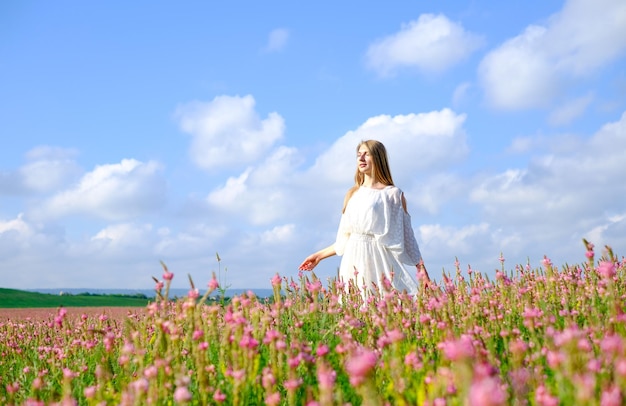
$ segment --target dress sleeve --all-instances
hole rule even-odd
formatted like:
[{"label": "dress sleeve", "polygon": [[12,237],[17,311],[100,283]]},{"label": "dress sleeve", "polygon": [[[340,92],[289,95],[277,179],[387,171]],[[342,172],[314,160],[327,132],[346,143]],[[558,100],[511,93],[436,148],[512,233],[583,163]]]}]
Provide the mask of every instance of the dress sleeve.
[{"label": "dress sleeve", "polygon": [[348,228],[348,224],[346,213],[342,214],[334,246],[335,251],[338,256],[342,256],[345,250],[345,247],[350,235],[350,231]]},{"label": "dress sleeve", "polygon": [[422,259],[421,253],[412,227],[411,218],[407,212],[403,210],[403,215],[404,219],[403,223],[404,239],[404,252],[410,264],[418,265]]},{"label": "dress sleeve", "polygon": [[402,263],[416,265],[420,263],[421,259],[421,255],[414,233],[411,222],[411,217],[404,209],[402,203],[402,191],[394,187],[385,200],[383,207],[384,232],[376,236],[381,244],[393,252]]}]

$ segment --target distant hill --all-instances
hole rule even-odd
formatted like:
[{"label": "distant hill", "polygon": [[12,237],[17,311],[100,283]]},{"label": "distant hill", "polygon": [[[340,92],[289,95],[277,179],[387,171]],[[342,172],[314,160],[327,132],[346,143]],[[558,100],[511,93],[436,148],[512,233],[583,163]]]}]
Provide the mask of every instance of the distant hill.
[{"label": "distant hill", "polygon": [[144,307],[152,300],[141,294],[130,295],[114,294],[93,294],[89,293],[68,295],[70,294],[61,294],[57,295],[24,291],[13,289],[0,288],[0,308],[41,308],[70,307]]}]

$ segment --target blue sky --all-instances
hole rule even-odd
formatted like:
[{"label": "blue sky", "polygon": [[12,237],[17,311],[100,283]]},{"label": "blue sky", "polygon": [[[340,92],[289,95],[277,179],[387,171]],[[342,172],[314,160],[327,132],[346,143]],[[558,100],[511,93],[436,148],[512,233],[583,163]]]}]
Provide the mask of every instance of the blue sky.
[{"label": "blue sky", "polygon": [[[455,257],[462,265],[492,275],[503,253],[507,270],[528,262],[538,268],[545,254],[556,264],[584,262],[583,237],[595,243],[599,253],[606,243],[622,256],[626,248],[626,4],[622,0],[518,1],[379,2],[323,1],[146,2],[3,1],[0,11],[0,286],[16,288],[150,288],[163,260],[175,274],[174,286],[187,287],[186,273],[201,287],[220,269],[224,284],[236,288],[267,288],[274,273],[295,277],[302,258],[334,241],[344,194],[353,182],[356,144],[362,139],[380,139],[388,148],[395,184],[405,191],[418,243],[432,277],[454,271]],[[324,280],[336,274],[340,259],[334,256],[315,269]]]}]

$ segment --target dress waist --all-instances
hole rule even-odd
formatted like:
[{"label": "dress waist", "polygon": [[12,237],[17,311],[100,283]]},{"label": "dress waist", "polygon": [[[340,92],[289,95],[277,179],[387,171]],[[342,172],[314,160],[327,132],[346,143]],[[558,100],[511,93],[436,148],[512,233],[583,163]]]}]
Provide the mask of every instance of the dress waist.
[{"label": "dress waist", "polygon": [[360,240],[365,241],[370,241],[375,239],[375,235],[370,233],[358,233],[354,232],[350,234],[350,239]]}]

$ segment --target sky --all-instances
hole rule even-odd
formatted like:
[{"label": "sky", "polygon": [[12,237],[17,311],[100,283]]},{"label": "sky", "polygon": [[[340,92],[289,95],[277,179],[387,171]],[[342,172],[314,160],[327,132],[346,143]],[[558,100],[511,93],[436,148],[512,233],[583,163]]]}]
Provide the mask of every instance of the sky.
[{"label": "sky", "polygon": [[[557,266],[586,262],[583,237],[594,243],[599,256],[608,244],[619,257],[626,253],[626,7],[624,0],[511,1],[461,0],[436,2],[374,1],[110,1],[105,2],[6,0],[0,7],[0,287],[23,289],[56,288],[110,288],[151,289],[162,273],[160,260],[174,273],[173,287],[188,288],[188,275],[202,289],[215,271],[224,288],[269,288],[272,275],[298,278],[298,266],[307,255],[334,243],[345,193],[354,181],[357,143],[374,138],[386,144],[395,184],[405,192],[414,231],[427,268],[433,279],[454,271],[456,259],[463,273],[469,268],[492,276],[496,269],[514,270],[517,264],[540,268],[545,255]],[[340,256],[325,259],[314,271],[324,281],[336,275]]]}]

